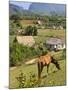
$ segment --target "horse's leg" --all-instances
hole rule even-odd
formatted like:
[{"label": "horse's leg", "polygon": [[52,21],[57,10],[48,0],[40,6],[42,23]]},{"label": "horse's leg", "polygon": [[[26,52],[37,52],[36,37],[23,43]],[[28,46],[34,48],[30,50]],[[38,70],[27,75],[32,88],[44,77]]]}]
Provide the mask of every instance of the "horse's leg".
[{"label": "horse's leg", "polygon": [[47,72],[48,74],[49,67],[49,63],[47,66]]},{"label": "horse's leg", "polygon": [[39,61],[38,63],[38,79],[42,78],[41,77],[41,65]]},{"label": "horse's leg", "polygon": [[41,73],[43,69],[43,65],[44,66],[42,62],[41,63]]}]

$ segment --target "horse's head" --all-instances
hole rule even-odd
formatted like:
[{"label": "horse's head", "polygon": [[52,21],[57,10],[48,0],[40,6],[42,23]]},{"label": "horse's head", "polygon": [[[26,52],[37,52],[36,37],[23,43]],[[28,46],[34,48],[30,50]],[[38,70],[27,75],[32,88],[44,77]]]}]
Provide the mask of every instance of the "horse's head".
[{"label": "horse's head", "polygon": [[56,68],[60,70],[60,66],[57,60],[52,57],[51,56],[52,61],[51,61],[54,65],[55,63]]},{"label": "horse's head", "polygon": [[55,64],[58,70],[59,69],[60,71],[60,66],[58,62],[56,60]]}]

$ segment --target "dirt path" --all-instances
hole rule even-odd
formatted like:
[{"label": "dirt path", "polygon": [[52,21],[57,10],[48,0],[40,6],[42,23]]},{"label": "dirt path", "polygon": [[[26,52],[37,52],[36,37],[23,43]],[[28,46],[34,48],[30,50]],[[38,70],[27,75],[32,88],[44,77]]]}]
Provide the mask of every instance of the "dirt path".
[{"label": "dirt path", "polygon": [[18,67],[11,67],[10,70],[13,70],[17,68]]},{"label": "dirt path", "polygon": [[38,58],[35,58],[26,62],[25,63],[26,65],[36,63]]}]

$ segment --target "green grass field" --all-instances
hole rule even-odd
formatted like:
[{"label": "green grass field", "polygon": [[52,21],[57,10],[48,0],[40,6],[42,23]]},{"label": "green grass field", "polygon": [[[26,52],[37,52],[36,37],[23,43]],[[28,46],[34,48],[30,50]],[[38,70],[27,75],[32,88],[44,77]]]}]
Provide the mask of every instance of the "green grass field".
[{"label": "green grass field", "polygon": [[[65,60],[61,60],[63,61],[59,61],[59,62],[61,69],[62,70],[57,70],[55,66],[52,64],[50,64],[49,70],[49,74],[47,74],[47,68],[46,67],[43,69],[42,76],[41,86],[45,87],[50,86],[62,86],[66,84],[66,76],[65,72],[66,74],[65,69]],[[27,65],[27,66],[23,64],[21,65],[23,66],[16,67],[16,68],[12,70],[10,68],[10,88],[18,88],[18,83],[16,79],[16,78],[19,74],[22,69],[22,72],[26,74],[28,79],[29,75],[30,71],[31,72],[35,74],[36,74],[36,78],[37,76],[37,65],[36,64],[32,65]]]},{"label": "green grass field", "polygon": [[[60,86],[66,85],[66,72],[65,71],[66,67],[65,69],[66,65],[66,60],[64,59],[63,61],[63,59],[59,61],[59,65],[60,63],[61,70],[58,71],[54,65],[52,64],[50,64],[49,70],[49,74],[47,74],[47,68],[46,67],[43,69],[42,76],[41,86],[45,87],[50,86],[58,86],[62,85]],[[28,79],[29,75],[30,71],[31,72],[35,74],[36,74],[36,79],[38,75],[37,74],[37,64],[29,65],[24,65],[23,62],[21,66],[17,66],[15,69],[11,69],[10,67],[10,88],[18,88],[18,83],[16,78],[19,74],[22,69],[22,72],[26,74]],[[53,30],[47,29],[49,30],[45,29],[46,30],[42,29],[43,30],[39,29],[38,30],[38,35],[36,36],[34,36],[34,38],[37,44],[38,42],[38,44],[41,43],[46,42],[44,41],[51,37],[56,37],[65,38],[65,30]],[[15,36],[11,36],[9,37],[10,39],[10,45],[11,45],[13,41]],[[61,54],[60,55],[59,51],[57,57],[60,58]]]},{"label": "green grass field", "polygon": [[[40,30],[42,29],[38,29],[38,35],[36,36],[34,36],[35,42],[39,44],[39,43],[43,42],[41,43],[46,42],[44,41],[51,37],[55,37],[64,38],[65,40],[65,30],[57,30],[45,29]],[[14,39],[14,37],[16,36],[12,35],[8,38],[10,38],[10,45]],[[58,34],[58,32],[59,32],[59,33]]]}]

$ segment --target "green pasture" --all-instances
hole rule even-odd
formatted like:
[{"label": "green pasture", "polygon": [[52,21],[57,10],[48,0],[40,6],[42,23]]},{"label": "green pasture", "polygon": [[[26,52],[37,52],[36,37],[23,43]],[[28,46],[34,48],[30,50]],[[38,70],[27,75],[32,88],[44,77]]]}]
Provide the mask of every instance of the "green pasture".
[{"label": "green pasture", "polygon": [[[65,72],[66,74],[65,69],[66,65],[65,64],[65,60],[63,60],[59,61],[59,62],[61,69],[62,70],[57,70],[55,66],[52,64],[50,64],[49,71],[48,75],[47,73],[47,69],[45,66],[42,73],[42,79],[40,85],[41,86],[45,87],[50,86],[61,86],[66,85],[66,76]],[[26,73],[26,75],[28,79],[29,75],[30,72],[35,74],[37,79],[38,74],[37,76],[37,64],[31,65],[26,65],[22,64],[22,66],[17,67],[14,69],[12,70],[10,67],[10,88],[18,88],[18,82],[16,78],[16,76],[17,78],[21,70],[25,75]]]},{"label": "green pasture", "polygon": [[[62,51],[60,52],[56,52],[58,53],[57,56],[57,61],[58,59],[61,69],[62,70],[57,70],[55,66],[52,64],[50,64],[49,70],[49,74],[47,74],[47,70],[46,66],[43,70],[42,75],[42,79],[40,85],[41,86],[45,87],[50,86],[61,86],[66,85],[66,73],[65,69],[66,65],[66,60],[62,58],[59,62],[59,60],[60,57],[62,57],[61,54],[62,56]],[[35,74],[37,79],[38,74],[37,76],[37,64],[29,65],[24,65],[23,62],[21,66],[17,66],[16,68],[12,67],[11,69],[11,66],[9,71],[10,73],[10,81],[9,79],[10,84],[10,88],[18,88],[18,82],[16,78],[17,76],[18,78],[18,76],[21,71],[25,74],[26,74],[27,78],[29,77],[30,72]],[[40,30],[42,29],[38,29],[38,35],[37,36],[33,36],[36,42],[36,43],[40,44],[38,43],[43,43],[44,42],[49,38],[54,37],[65,38],[65,30],[58,30],[44,29]],[[11,45],[13,41],[15,36],[13,35],[12,34],[9,38],[10,45]],[[53,51],[52,54],[56,55]]]},{"label": "green pasture", "polygon": [[[48,38],[55,37],[64,38],[65,40],[65,30],[57,30],[45,29],[40,30],[42,29],[38,29],[38,35],[37,36],[33,36],[35,40],[35,42],[39,44],[40,43],[41,43],[45,42]],[[15,35],[10,35],[9,40],[10,40],[10,44],[13,42]]]}]

